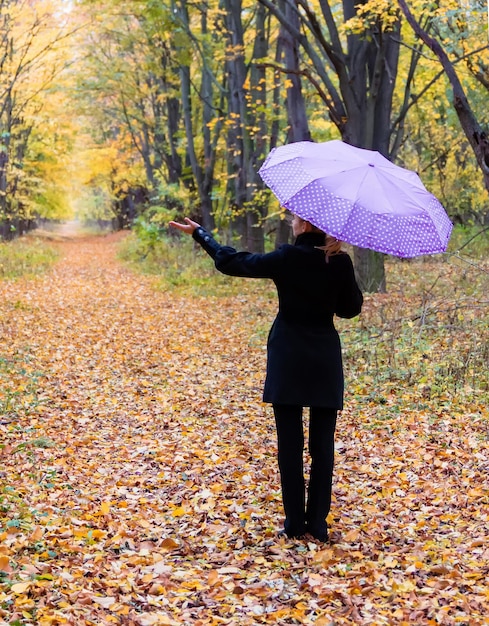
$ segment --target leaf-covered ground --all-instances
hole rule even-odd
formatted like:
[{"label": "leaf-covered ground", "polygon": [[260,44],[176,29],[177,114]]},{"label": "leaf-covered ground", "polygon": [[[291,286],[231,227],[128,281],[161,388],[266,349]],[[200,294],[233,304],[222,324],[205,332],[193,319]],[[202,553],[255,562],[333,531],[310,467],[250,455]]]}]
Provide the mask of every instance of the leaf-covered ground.
[{"label": "leaf-covered ground", "polygon": [[[155,290],[153,279],[130,272],[116,260],[117,235],[58,244],[63,257],[44,277],[0,282],[0,624],[148,625],[289,624],[344,625],[489,624],[489,526],[487,378],[487,289],[475,308],[467,285],[457,294],[453,276],[466,270],[446,266],[437,295],[406,289],[394,280],[389,295],[368,296],[361,319],[341,323],[348,376],[347,404],[338,424],[331,544],[279,539],[282,518],[271,409],[260,402],[265,360],[266,333],[276,307],[270,286],[244,281],[239,296],[200,298]],[[432,269],[429,264],[397,264],[397,271],[423,277]]]}]

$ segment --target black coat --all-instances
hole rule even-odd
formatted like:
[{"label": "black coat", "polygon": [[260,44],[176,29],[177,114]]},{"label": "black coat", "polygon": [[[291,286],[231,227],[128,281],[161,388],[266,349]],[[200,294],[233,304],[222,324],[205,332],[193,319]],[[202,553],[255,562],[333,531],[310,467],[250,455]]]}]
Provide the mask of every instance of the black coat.
[{"label": "black coat", "polygon": [[324,235],[315,232],[305,233],[298,236],[294,245],[284,245],[272,252],[265,254],[238,252],[233,248],[219,245],[202,227],[194,231],[193,237],[215,261],[216,269],[227,275],[255,278],[268,278],[274,281],[278,292],[279,310],[269,334],[267,348],[267,372],[263,396],[263,401],[278,404],[292,404],[304,406],[318,406],[339,409],[343,408],[344,381],[340,340],[333,322],[334,314],[344,318],[352,318],[360,313],[363,300],[362,294],[357,285],[350,257],[345,253],[330,256],[327,261],[324,252],[316,247],[324,245]]}]

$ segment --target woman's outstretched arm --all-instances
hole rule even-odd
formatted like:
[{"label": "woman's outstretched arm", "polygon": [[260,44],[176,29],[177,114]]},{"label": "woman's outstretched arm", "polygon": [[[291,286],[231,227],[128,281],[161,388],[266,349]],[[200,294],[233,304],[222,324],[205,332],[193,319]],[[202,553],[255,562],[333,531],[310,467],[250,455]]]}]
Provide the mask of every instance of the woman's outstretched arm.
[{"label": "woman's outstretched arm", "polygon": [[281,263],[281,252],[277,251],[266,254],[255,254],[244,251],[240,252],[229,246],[221,246],[202,226],[188,218],[184,218],[185,224],[172,221],[168,224],[191,236],[213,259],[217,270],[224,274],[235,276],[255,278],[274,278]]},{"label": "woman's outstretched arm", "polygon": [[173,221],[169,222],[169,225],[174,227],[182,232],[191,235],[196,242],[201,245],[204,250],[208,253],[211,258],[215,259],[217,253],[221,246],[200,224],[188,218],[184,218],[185,224],[178,223]]}]

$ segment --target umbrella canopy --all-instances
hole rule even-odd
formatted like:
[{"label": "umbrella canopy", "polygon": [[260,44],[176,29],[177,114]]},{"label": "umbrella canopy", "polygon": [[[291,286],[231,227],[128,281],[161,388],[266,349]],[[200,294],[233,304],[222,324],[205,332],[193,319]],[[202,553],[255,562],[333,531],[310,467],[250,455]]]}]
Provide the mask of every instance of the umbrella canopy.
[{"label": "umbrella canopy", "polygon": [[424,186],[416,173],[395,165],[378,152],[355,147],[338,140],[321,143],[305,141],[288,144],[272,150],[259,171],[260,176],[284,207],[336,238],[356,246],[401,257],[409,257],[445,252],[453,226],[442,205]]}]

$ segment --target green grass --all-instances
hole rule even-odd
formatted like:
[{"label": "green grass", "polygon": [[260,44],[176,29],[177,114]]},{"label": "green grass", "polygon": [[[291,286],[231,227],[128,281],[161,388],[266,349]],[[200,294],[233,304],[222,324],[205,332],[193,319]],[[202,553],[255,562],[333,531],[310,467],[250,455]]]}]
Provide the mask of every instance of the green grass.
[{"label": "green grass", "polygon": [[[119,251],[120,258],[135,270],[144,274],[158,276],[160,289],[177,290],[187,294],[226,296],[238,293],[242,287],[244,281],[225,276],[216,271],[210,258],[190,237],[182,236],[138,237],[134,232],[122,241]],[[398,270],[394,269],[407,263],[419,264],[423,267],[434,262],[446,263],[459,262],[462,267],[461,272],[473,265],[489,257],[489,228],[480,226],[463,227],[457,226],[453,231],[447,253],[430,257],[422,257],[408,261],[386,257],[386,267],[387,279],[390,285],[389,290],[396,287]],[[436,269],[423,281],[426,285],[430,276],[436,282]],[[418,289],[418,285],[413,285],[413,289]],[[404,285],[409,289],[411,285]]]},{"label": "green grass", "polygon": [[487,302],[489,283],[489,231],[479,227],[464,228],[455,227],[447,253],[430,257],[422,257],[406,261],[390,258],[386,260],[387,294],[369,294],[361,318],[351,321],[338,321],[338,327],[343,330],[344,343],[349,370],[353,378],[362,379],[365,393],[376,396],[376,390],[382,390],[376,401],[381,402],[386,393],[409,392],[420,405],[431,399],[452,399],[459,396],[475,402],[489,401],[489,385],[487,377],[487,364],[489,360],[489,320]]},{"label": "green grass", "polygon": [[457,226],[453,229],[448,248],[448,253],[461,254],[472,257],[482,259],[486,258],[489,254],[489,225],[484,226]]},{"label": "green grass", "polygon": [[[6,358],[0,354],[0,418],[7,422],[15,423],[18,416],[25,416],[36,410],[39,404],[38,392],[39,380],[43,374],[36,369],[31,356],[27,350],[24,354],[18,354],[13,357]],[[0,441],[0,450],[3,445]]]},{"label": "green grass", "polygon": [[57,259],[58,255],[57,251],[40,240],[28,238],[22,238],[9,242],[0,242],[0,279],[14,279],[24,276],[33,276],[47,271]]},{"label": "green grass", "polygon": [[134,270],[141,273],[158,277],[157,285],[160,290],[176,290],[183,295],[210,296],[227,296],[239,294],[243,284],[242,279],[222,275],[216,270],[210,257],[189,237],[181,237],[148,242],[137,238],[136,234],[132,233],[121,242],[118,256]]}]

